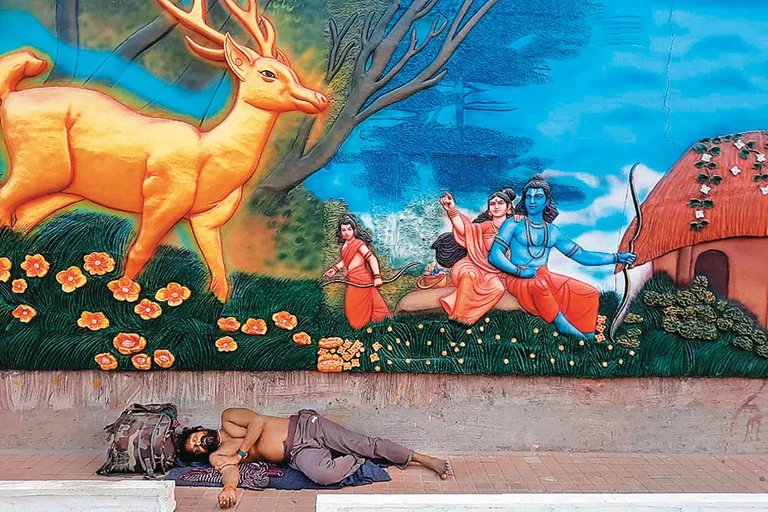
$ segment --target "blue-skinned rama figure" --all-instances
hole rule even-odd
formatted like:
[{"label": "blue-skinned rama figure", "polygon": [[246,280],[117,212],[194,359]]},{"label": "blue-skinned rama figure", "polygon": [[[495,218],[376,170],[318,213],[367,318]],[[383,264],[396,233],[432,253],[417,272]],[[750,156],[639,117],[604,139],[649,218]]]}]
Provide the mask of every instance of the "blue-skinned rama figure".
[{"label": "blue-skinned rama figure", "polygon": [[623,264],[631,265],[637,257],[631,253],[608,253],[587,251],[563,234],[554,223],[558,213],[550,185],[541,177],[536,175],[524,187],[521,201],[517,206],[517,213],[526,217],[524,222],[505,222],[500,229],[488,257],[489,263],[507,274],[506,283],[507,290],[515,296],[524,310],[553,324],[560,333],[578,336],[593,336],[597,326],[599,299],[599,289],[573,278],[551,272],[547,268],[550,252],[554,248],[569,258],[585,266],[594,266]]}]

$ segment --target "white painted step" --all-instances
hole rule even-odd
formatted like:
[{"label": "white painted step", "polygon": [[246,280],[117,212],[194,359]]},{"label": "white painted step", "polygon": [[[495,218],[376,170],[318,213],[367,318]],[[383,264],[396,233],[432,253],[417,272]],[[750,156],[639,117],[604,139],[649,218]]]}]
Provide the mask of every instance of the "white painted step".
[{"label": "white painted step", "polygon": [[768,494],[702,494],[698,493],[682,494],[493,494],[471,495],[466,494],[420,495],[366,495],[326,494],[317,494],[316,512],[489,512],[690,512],[751,512],[768,510]]},{"label": "white painted step", "polygon": [[174,495],[175,482],[171,481],[130,480],[112,481],[69,481],[0,481],[0,512],[172,512],[176,506]]}]

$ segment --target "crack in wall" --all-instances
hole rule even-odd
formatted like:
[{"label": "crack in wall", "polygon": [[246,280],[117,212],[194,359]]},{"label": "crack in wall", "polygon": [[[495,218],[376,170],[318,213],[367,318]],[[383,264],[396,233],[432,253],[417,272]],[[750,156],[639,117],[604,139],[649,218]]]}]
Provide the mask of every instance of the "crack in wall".
[{"label": "crack in wall", "polygon": [[670,118],[671,110],[669,106],[669,99],[671,87],[670,71],[672,56],[675,40],[675,33],[672,19],[674,12],[675,4],[674,0],[672,0],[670,4],[670,9],[667,22],[670,30],[670,44],[668,50],[668,54],[665,66],[665,72],[666,84],[663,101],[663,105],[665,112],[664,135],[665,140],[670,143],[673,147],[676,147],[676,143],[669,137],[669,132],[671,128],[671,123]]}]

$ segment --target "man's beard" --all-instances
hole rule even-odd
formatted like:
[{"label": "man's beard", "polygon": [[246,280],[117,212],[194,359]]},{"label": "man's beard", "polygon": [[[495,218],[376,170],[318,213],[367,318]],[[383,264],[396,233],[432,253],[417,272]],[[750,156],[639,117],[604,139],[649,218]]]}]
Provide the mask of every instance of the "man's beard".
[{"label": "man's beard", "polygon": [[217,431],[215,430],[208,429],[203,437],[201,438],[200,443],[201,447],[207,451],[205,452],[211,453],[217,449],[220,445],[219,437]]}]

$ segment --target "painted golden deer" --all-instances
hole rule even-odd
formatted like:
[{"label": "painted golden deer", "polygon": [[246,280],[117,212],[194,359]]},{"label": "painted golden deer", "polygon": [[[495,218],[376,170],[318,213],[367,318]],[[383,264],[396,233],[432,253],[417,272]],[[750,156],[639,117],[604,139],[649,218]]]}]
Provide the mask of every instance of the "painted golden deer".
[{"label": "painted golden deer", "polygon": [[140,215],[139,231],[127,254],[123,276],[134,279],[153,255],[160,240],[182,219],[187,219],[212,276],[210,288],[218,299],[225,302],[231,292],[223,257],[220,229],[230,219],[240,204],[244,184],[254,177],[264,148],[280,112],[297,111],[315,115],[328,107],[327,97],[302,85],[284,54],[275,48],[275,30],[269,21],[258,13],[257,0],[250,0],[244,9],[234,0],[222,0],[233,16],[241,22],[256,43],[258,52],[235,42],[229,33],[223,34],[205,23],[205,0],[195,0],[188,12],[168,0],[155,0],[184,27],[216,45],[208,48],[185,36],[190,51],[207,60],[225,63],[236,79],[236,94],[231,112],[216,127],[205,133],[184,122],[142,115],[101,92],[78,87],[41,87],[17,90],[18,81],[44,73],[49,63],[29,51],[20,51],[0,57],[0,123],[9,158],[8,180],[0,189],[0,225],[26,232],[56,211],[85,199],[108,208]]}]

